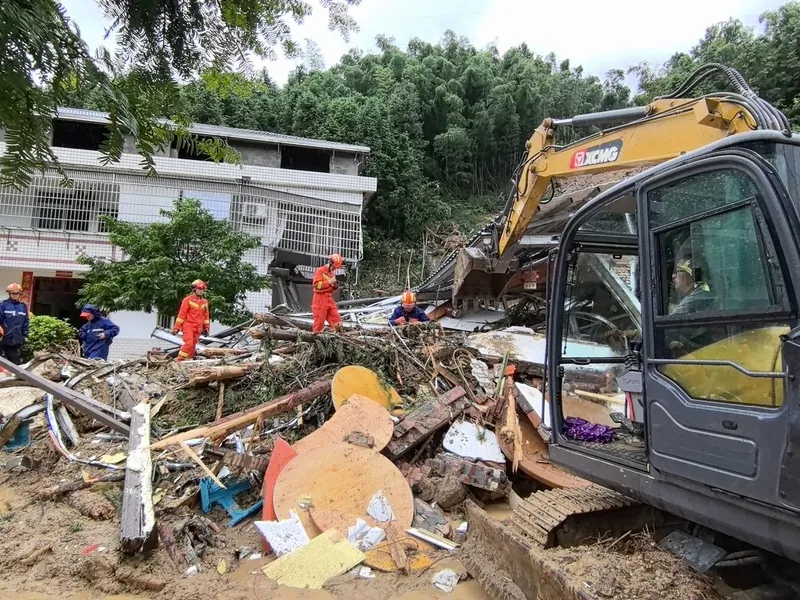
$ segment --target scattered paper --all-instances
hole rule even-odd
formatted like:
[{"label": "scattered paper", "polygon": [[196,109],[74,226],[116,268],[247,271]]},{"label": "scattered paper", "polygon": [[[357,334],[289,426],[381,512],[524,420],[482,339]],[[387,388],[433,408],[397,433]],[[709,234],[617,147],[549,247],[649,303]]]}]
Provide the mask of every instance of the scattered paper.
[{"label": "scattered paper", "polygon": [[309,507],[313,506],[311,496],[310,494],[303,494],[297,498],[296,502],[300,507],[304,509],[308,509]]},{"label": "scattered paper", "polygon": [[228,569],[226,561],[224,559],[220,559],[217,565],[217,572],[221,575],[226,573]]},{"label": "scattered paper", "polygon": [[438,572],[433,576],[432,581],[433,585],[445,593],[451,593],[459,581],[460,577],[458,573],[451,569],[445,569]]},{"label": "scattered paper", "polygon": [[249,560],[253,561],[254,560],[258,560],[262,558],[262,554],[260,553],[254,553],[249,556]]},{"label": "scattered paper", "polygon": [[479,427],[468,421],[461,421],[453,424],[444,436],[443,445],[446,450],[461,457],[473,460],[482,460],[492,462],[505,463],[505,456],[502,452],[495,433],[483,427]]},{"label": "scattered paper", "polygon": [[125,453],[119,452],[121,453],[109,454],[105,455],[100,458],[100,461],[107,464],[114,464],[112,465],[118,464],[126,460],[127,457]]},{"label": "scattered paper", "polygon": [[373,573],[371,568],[366,566],[362,566],[358,569],[357,574],[361,579],[371,579],[375,578],[375,574]]},{"label": "scattered paper", "polygon": [[385,531],[378,527],[371,527],[363,520],[358,518],[355,525],[348,528],[348,540],[360,551],[365,552],[373,548],[385,538]]},{"label": "scattered paper", "polygon": [[186,575],[187,577],[191,577],[197,574],[200,570],[198,565],[193,565],[186,570]]},{"label": "scattered paper", "polygon": [[278,521],[256,521],[255,525],[258,530],[264,537],[277,555],[280,557],[306,545],[310,540],[297,514],[294,510],[290,510],[290,518]]},{"label": "scattered paper", "polygon": [[390,505],[382,490],[380,490],[374,494],[369,503],[367,510],[368,514],[378,521],[381,522],[389,522],[395,520],[395,517]]}]

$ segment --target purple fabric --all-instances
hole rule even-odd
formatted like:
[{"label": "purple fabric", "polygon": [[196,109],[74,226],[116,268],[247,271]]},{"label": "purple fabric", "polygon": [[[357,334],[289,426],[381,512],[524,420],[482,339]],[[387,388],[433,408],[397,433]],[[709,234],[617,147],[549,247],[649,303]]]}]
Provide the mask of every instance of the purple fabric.
[{"label": "purple fabric", "polygon": [[576,417],[566,417],[564,420],[564,435],[575,440],[603,443],[608,443],[614,440],[614,432],[611,427],[604,425],[591,423],[584,419]]}]

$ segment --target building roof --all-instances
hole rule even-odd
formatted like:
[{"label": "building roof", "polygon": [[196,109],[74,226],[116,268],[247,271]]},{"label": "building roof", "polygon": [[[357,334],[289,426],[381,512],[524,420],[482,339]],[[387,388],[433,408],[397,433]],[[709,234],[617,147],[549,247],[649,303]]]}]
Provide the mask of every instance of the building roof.
[{"label": "building roof", "polygon": [[[358,153],[366,153],[370,152],[370,147],[293,136],[269,132],[235,128],[205,124],[194,124],[189,128],[192,133],[203,136],[220,137],[237,140],[304,147]],[[66,107],[59,107],[55,117],[66,120],[103,124],[109,122],[108,113],[99,111]]]}]

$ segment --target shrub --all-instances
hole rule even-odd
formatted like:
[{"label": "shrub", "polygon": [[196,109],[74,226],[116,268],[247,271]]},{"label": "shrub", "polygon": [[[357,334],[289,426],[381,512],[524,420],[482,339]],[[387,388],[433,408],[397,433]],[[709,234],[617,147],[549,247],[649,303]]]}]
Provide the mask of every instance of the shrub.
[{"label": "shrub", "polygon": [[36,352],[44,351],[48,352],[57,351],[64,348],[69,342],[76,339],[77,333],[76,329],[66,321],[54,317],[43,315],[37,315],[30,318],[29,334],[22,348],[22,357],[24,361],[30,360]]}]

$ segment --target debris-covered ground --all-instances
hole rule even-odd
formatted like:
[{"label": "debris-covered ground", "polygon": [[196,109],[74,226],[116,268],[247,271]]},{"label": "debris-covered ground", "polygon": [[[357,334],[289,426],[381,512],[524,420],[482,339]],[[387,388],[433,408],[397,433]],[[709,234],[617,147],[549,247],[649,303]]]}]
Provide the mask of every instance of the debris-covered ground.
[{"label": "debris-covered ground", "polygon": [[[143,598],[463,598],[489,598],[458,559],[470,530],[464,504],[471,500],[499,520],[510,515],[509,500],[548,487],[589,485],[549,464],[543,440],[548,436],[545,403],[538,389],[542,361],[534,355],[542,337],[527,329],[472,334],[435,323],[394,329],[385,326],[390,302],[346,311],[344,330],[311,335],[308,315],[259,314],[257,320],[203,340],[196,360],[176,363],[167,332],[155,332],[164,348],[124,364],[96,363],[63,353],[40,356],[0,378],[1,445],[0,460],[0,595],[28,598],[100,598],[121,593]],[[611,551],[603,545],[553,550],[552,558],[569,578],[580,580],[593,597],[710,598],[707,583],[659,548],[640,542],[640,551],[630,551],[630,540]],[[608,391],[609,373],[573,372],[570,385],[590,401],[576,397],[566,406],[607,435],[620,429],[607,415],[616,410],[618,398]],[[636,587],[632,574],[671,582],[690,595],[640,595],[656,587]],[[625,574],[613,575],[608,556],[626,555]]]}]

